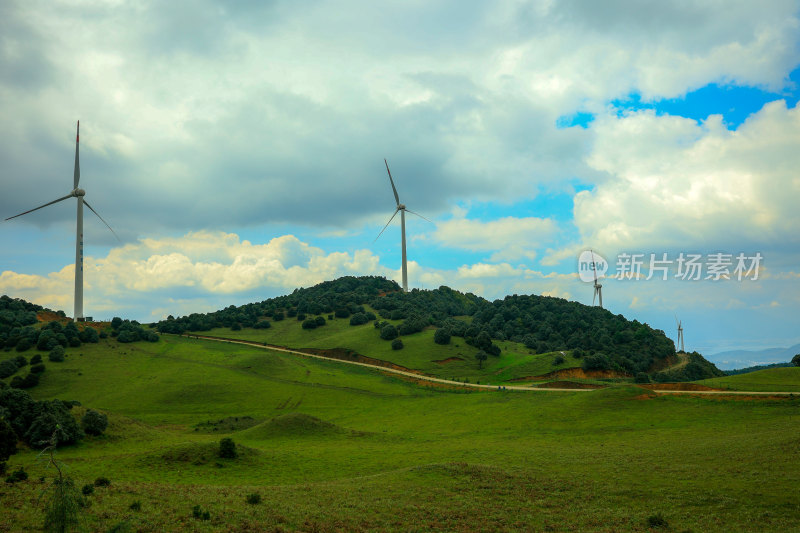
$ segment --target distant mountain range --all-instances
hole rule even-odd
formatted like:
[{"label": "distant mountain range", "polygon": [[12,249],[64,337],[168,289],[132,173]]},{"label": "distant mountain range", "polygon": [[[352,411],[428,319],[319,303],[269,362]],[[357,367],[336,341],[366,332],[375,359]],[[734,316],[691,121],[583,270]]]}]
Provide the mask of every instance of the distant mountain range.
[{"label": "distant mountain range", "polygon": [[716,364],[717,367],[723,370],[729,370],[769,364],[789,362],[796,354],[800,353],[800,343],[788,348],[774,348],[759,350],[735,350],[722,352],[715,354],[706,356],[706,358]]}]

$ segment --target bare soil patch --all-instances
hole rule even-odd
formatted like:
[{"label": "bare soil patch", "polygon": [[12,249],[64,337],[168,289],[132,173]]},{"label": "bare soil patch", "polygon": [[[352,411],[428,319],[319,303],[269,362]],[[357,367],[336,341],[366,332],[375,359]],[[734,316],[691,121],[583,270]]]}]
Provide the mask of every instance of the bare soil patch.
[{"label": "bare soil patch", "polygon": [[558,388],[563,389],[565,388],[570,389],[596,389],[603,388],[602,385],[587,383],[583,383],[568,381],[553,381],[539,385],[539,388]]}]

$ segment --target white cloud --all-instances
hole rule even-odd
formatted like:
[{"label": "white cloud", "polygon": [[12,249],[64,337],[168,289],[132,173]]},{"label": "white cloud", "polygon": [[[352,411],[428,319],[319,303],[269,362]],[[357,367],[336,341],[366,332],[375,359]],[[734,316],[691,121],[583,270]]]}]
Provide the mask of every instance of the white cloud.
[{"label": "white cloud", "polygon": [[[796,228],[800,227],[800,211],[795,207],[800,195],[800,180],[795,169],[800,168],[800,109],[787,109],[783,100],[768,104],[734,131],[727,130],[716,115],[699,124],[692,120],[671,116],[656,116],[651,110],[631,113],[621,118],[607,116],[596,120],[597,141],[588,162],[594,168],[608,175],[594,190],[581,192],[575,196],[574,218],[584,243],[607,253],[625,250],[660,252],[668,249],[755,252],[766,246],[793,250],[800,241]],[[742,245],[754,248],[741,251]]]},{"label": "white cloud", "polygon": [[479,252],[493,252],[490,258],[492,262],[525,258],[532,260],[536,257],[536,249],[553,237],[557,230],[554,220],[531,217],[522,218],[512,217],[506,217],[486,222],[464,218],[456,218],[443,222],[439,222],[432,238],[447,247]]}]

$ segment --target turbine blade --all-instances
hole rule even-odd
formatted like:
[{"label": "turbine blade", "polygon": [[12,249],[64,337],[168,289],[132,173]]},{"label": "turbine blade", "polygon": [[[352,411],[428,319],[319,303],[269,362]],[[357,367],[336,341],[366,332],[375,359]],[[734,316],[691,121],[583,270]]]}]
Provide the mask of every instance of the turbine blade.
[{"label": "turbine blade", "polygon": [[84,199],[83,203],[103,222],[117,239],[117,240],[121,242],[121,241],[117,235],[111,227],[97,212],[97,211],[92,208],[85,199]]},{"label": "turbine blade", "polygon": [[75,156],[74,179],[74,188],[78,188],[80,178],[79,155],[79,120],[77,124],[76,137],[76,149]]},{"label": "turbine blade", "polygon": [[431,223],[434,223],[428,219],[420,214],[417,213],[406,208],[405,211],[409,213],[411,213]]},{"label": "turbine blade", "polygon": [[399,211],[399,209],[396,209],[392,216],[373,242],[377,241],[377,240],[385,230],[394,218]]},{"label": "turbine blade", "polygon": [[32,212],[48,206],[59,202],[75,196],[71,193],[63,197],[40,206],[35,208],[13,216],[6,219],[6,221]]},{"label": "turbine blade", "polygon": [[388,175],[389,175],[390,181],[393,191],[396,202],[399,208],[400,203],[399,200],[399,196],[396,189],[388,166],[388,162],[384,159]]},{"label": "turbine blade", "polygon": [[597,295],[597,289],[595,286],[595,289],[593,293],[593,299],[592,306],[596,305],[595,304],[596,299]]}]

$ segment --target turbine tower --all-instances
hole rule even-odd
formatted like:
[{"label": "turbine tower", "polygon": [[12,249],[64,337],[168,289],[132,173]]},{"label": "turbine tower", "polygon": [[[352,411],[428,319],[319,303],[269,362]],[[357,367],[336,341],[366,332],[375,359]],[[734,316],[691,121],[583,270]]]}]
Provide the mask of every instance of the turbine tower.
[{"label": "turbine tower", "polygon": [[597,272],[596,264],[594,260],[593,251],[590,251],[592,258],[592,268],[594,276],[594,282],[593,307],[596,299],[599,299],[599,306],[602,310],[603,306],[602,299],[602,284],[598,283]]},{"label": "turbine tower", "polygon": [[399,211],[401,215],[401,232],[402,254],[402,285],[404,292],[408,292],[407,269],[406,239],[405,226],[405,212],[407,211],[429,222],[431,221],[421,215],[406,208],[406,206],[399,201],[399,196],[396,189],[388,166],[388,162],[384,159],[393,192],[396,202],[396,208],[393,214],[387,223],[378,235],[375,240],[377,240],[398,213]]},{"label": "turbine tower", "polygon": [[683,323],[676,318],[676,322],[678,330],[678,336],[676,344],[676,349],[679,344],[680,348],[679,353],[685,353],[684,342],[684,337],[682,324]]},{"label": "turbine tower", "polygon": [[78,187],[80,178],[79,155],[79,122],[78,120],[76,135],[76,145],[73,189],[68,195],[6,219],[10,220],[73,197],[77,199],[76,247],[75,262],[74,307],[74,321],[84,321],[83,308],[83,206],[86,205],[111,231],[119,241],[115,232],[110,226],[84,199],[85,191]]}]

